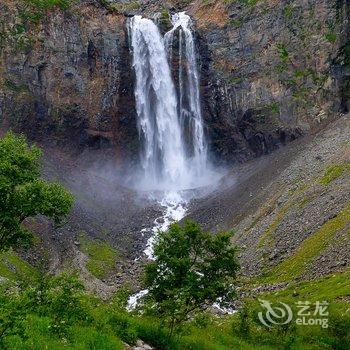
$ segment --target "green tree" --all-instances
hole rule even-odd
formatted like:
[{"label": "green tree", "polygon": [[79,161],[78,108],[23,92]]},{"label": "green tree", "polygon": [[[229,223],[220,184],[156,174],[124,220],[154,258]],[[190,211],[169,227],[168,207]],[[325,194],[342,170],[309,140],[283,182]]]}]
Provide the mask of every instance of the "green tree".
[{"label": "green tree", "polygon": [[23,225],[23,221],[28,218],[41,214],[53,219],[55,223],[58,223],[62,217],[69,213],[73,202],[73,196],[58,183],[49,183],[39,178],[41,169],[39,160],[41,156],[41,150],[35,146],[29,146],[24,136],[16,136],[10,132],[0,139],[0,252],[31,241],[32,233]]},{"label": "green tree", "polygon": [[171,336],[173,331],[195,314],[206,309],[219,300],[220,305],[225,306],[234,297],[234,289],[233,284],[238,266],[235,256],[236,249],[231,243],[232,233],[221,233],[216,235],[204,232],[197,223],[187,220],[183,226],[177,223],[171,225],[167,232],[160,233],[154,249],[156,260],[146,266],[145,277],[145,283],[149,291],[147,296],[149,308],[149,312],[156,314],[168,323]]}]

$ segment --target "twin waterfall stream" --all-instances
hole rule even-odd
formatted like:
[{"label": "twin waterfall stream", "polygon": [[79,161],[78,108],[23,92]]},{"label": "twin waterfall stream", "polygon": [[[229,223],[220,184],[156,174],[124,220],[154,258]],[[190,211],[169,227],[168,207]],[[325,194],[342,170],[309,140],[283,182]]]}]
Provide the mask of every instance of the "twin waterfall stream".
[{"label": "twin waterfall stream", "polygon": [[[144,252],[149,259],[153,259],[153,245],[159,230],[166,230],[170,223],[181,219],[185,216],[191,191],[196,188],[207,185],[209,170],[207,149],[200,103],[199,79],[194,38],[191,30],[192,24],[191,18],[183,12],[172,15],[173,28],[162,37],[156,23],[150,19],[139,16],[135,16],[129,21],[128,30],[134,69],[136,78],[135,89],[135,96],[139,135],[141,142],[141,173],[138,182],[142,190],[147,190],[158,202],[163,209],[163,215],[155,220],[147,246]],[[128,310],[135,308],[140,298],[147,294],[147,289],[129,297]],[[146,229],[140,233],[145,234]],[[173,62],[177,63],[173,68]]]},{"label": "twin waterfall stream", "polygon": [[[138,16],[132,18],[129,25],[133,58],[133,65],[136,76],[135,94],[139,133],[142,145],[141,163],[143,172],[142,177],[142,186],[147,189],[168,190],[190,189],[198,186],[198,181],[206,170],[207,164],[207,149],[204,134],[200,103],[199,82],[195,49],[193,36],[191,30],[191,18],[184,13],[179,13],[172,16],[173,27],[163,38],[156,25],[152,20]],[[178,90],[175,85],[171,67],[173,59],[173,44],[176,36],[178,40]]]}]

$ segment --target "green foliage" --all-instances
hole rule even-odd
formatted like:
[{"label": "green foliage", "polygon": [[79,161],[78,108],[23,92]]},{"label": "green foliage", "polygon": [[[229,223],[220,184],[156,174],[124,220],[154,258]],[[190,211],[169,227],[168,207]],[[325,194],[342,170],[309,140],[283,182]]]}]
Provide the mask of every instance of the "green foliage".
[{"label": "green foliage", "polygon": [[272,235],[276,230],[279,226],[281,222],[290,208],[292,204],[292,202],[288,202],[288,203],[280,208],[275,217],[271,223],[260,237],[258,245],[259,248],[263,246],[263,245],[267,243],[271,243],[273,239]]},{"label": "green foliage", "polygon": [[116,3],[112,1],[108,0],[99,0],[100,4],[107,10],[112,13],[122,14],[122,13],[139,9],[141,4],[137,1],[133,1],[124,3]]},{"label": "green foliage", "polygon": [[32,237],[31,232],[23,226],[23,221],[28,218],[41,214],[53,219],[57,223],[69,212],[73,202],[73,198],[66,190],[56,183],[49,183],[39,178],[40,174],[40,168],[39,159],[41,155],[41,151],[35,146],[29,146],[23,136],[16,136],[10,132],[5,135],[0,141],[0,250],[6,250],[11,247],[16,247],[21,244],[29,243]]},{"label": "green foliage", "polygon": [[123,314],[117,314],[117,313],[112,315],[109,319],[109,323],[112,327],[114,332],[124,341],[129,344],[135,344],[137,340],[138,334],[136,326],[133,323],[131,319],[127,315]]},{"label": "green foliage", "polygon": [[[243,5],[247,6],[248,7],[253,7],[261,0],[224,0],[224,4],[227,6],[230,6],[238,2]],[[211,3],[215,3],[215,1],[207,0],[207,2]]]},{"label": "green foliage", "polygon": [[322,87],[326,81],[328,76],[318,72],[310,68],[304,69],[306,70],[296,69],[294,72],[294,76],[295,80],[294,80],[293,84],[297,86],[298,80],[305,78],[311,78],[312,82],[317,86]]},{"label": "green foliage", "polygon": [[270,283],[272,282],[289,281],[300,276],[307,267],[309,263],[331,244],[332,241],[335,234],[349,224],[350,220],[350,205],[347,205],[337,216],[329,220],[318,230],[309,237],[303,241],[296,251],[289,257],[284,260],[271,271],[266,277],[265,281]]},{"label": "green foliage", "polygon": [[[273,303],[283,302],[288,304],[296,315],[297,311],[296,304],[297,301],[308,301],[313,304],[317,301],[327,301],[329,304],[328,330],[319,326],[310,326],[290,324],[286,329],[279,326],[268,329],[262,326],[257,317],[258,311],[263,311],[257,300],[249,299],[245,299],[245,305],[238,314],[234,315],[232,322],[232,326],[234,334],[245,339],[249,339],[252,344],[258,343],[267,345],[273,348],[301,350],[299,349],[335,349],[344,350],[349,348],[350,344],[350,334],[348,331],[350,324],[350,316],[347,311],[348,307],[348,303],[345,299],[349,292],[349,282],[350,270],[348,269],[343,272],[326,276],[322,278],[310,281],[289,282],[287,288],[271,293],[267,293],[259,295],[259,299],[267,300]],[[245,324],[247,324],[248,334],[242,336],[240,324],[243,318]]]},{"label": "green foliage", "polygon": [[272,115],[279,115],[280,111],[280,105],[279,103],[275,101],[276,102],[271,102],[271,103],[265,106],[265,108],[267,112],[268,113]]},{"label": "green foliage", "polygon": [[93,311],[97,300],[86,296],[81,284],[75,276],[62,275],[53,278],[43,276],[38,284],[27,287],[2,286],[0,290],[0,348],[19,349],[59,349],[63,348],[74,349],[123,349],[122,343],[106,326],[104,330],[99,329],[99,323],[95,320]]},{"label": "green foliage", "polygon": [[4,277],[11,280],[19,280],[30,281],[35,280],[38,276],[37,271],[30,265],[25,261],[18,256],[12,251],[8,251],[0,253],[0,277]]},{"label": "green foliage", "polygon": [[213,4],[215,4],[215,0],[203,0],[202,2],[203,6],[209,6]]},{"label": "green foliage", "polygon": [[71,5],[72,0],[29,0],[28,2],[32,4],[36,9],[43,11],[50,10],[55,7],[57,7],[62,10],[67,10]]},{"label": "green foliage", "polygon": [[325,39],[329,41],[331,43],[335,43],[337,39],[337,37],[336,33],[332,32],[334,31],[330,31],[325,34]]},{"label": "green foliage", "polygon": [[340,177],[345,171],[350,170],[350,161],[349,163],[337,164],[335,164],[328,166],[323,175],[319,181],[322,185],[328,185],[333,181]]},{"label": "green foliage", "polygon": [[239,18],[241,19],[232,19],[230,20],[230,24],[235,27],[238,28],[242,27],[243,23],[243,19]]},{"label": "green foliage", "polygon": [[[303,326],[297,327],[292,324],[286,327],[278,326],[268,330],[258,322],[257,313],[262,310],[256,299],[246,299],[240,311],[232,316],[216,317],[209,314],[200,314],[188,323],[182,334],[169,338],[168,330],[159,318],[129,314],[123,311],[124,300],[121,305],[117,296],[106,302],[86,293],[78,279],[74,276],[64,274],[56,277],[43,276],[29,286],[24,285],[0,284],[0,349],[34,350],[51,349],[80,349],[117,350],[125,349],[122,340],[133,345],[137,339],[142,339],[157,349],[178,350],[190,349],[213,350],[239,349],[244,350],[261,350],[284,349],[302,350],[319,349],[348,349],[350,343],[349,334],[350,318],[346,311],[348,304],[343,298],[349,294],[348,284],[350,269],[342,273],[334,274],[317,280],[292,283],[285,289],[258,296],[273,303],[281,301],[293,306],[297,300],[308,300],[312,302],[319,300],[326,300],[330,302],[329,330],[314,326]],[[125,290],[117,293],[125,295]]]},{"label": "green foliage", "polygon": [[[0,48],[5,49],[14,54],[21,52],[24,53],[28,53],[33,46],[33,44],[37,39],[37,33],[34,33],[33,29],[45,19],[48,13],[56,10],[68,12],[71,8],[71,5],[77,1],[75,0],[18,0],[13,3],[16,17],[14,25],[11,21],[4,21],[0,20]],[[4,18],[11,13],[6,13],[7,9],[5,8]]]},{"label": "green foliage", "polygon": [[116,259],[118,255],[116,251],[107,243],[101,241],[91,240],[87,238],[83,235],[80,235],[79,239],[81,244],[82,251],[89,257],[89,261],[87,263],[87,268],[91,274],[98,278],[102,278],[106,277],[108,273],[115,265]]},{"label": "green foliage", "polygon": [[23,29],[23,33],[26,29],[28,24],[32,23],[33,24],[39,24],[41,20],[45,17],[45,14],[49,11],[53,11],[54,9],[58,9],[62,11],[67,11],[70,7],[73,1],[71,0],[29,0],[25,2],[25,7],[21,9],[18,16],[22,19],[22,23],[20,25]]},{"label": "green foliage", "polygon": [[235,77],[231,77],[228,79],[228,83],[232,85],[234,85],[239,84],[243,82],[243,78],[241,77],[233,76]]},{"label": "green foliage", "polygon": [[163,8],[161,11],[160,16],[158,20],[158,24],[161,30],[167,31],[168,30],[172,27],[171,18],[170,14],[166,8]]},{"label": "green foliage", "polygon": [[160,233],[154,249],[156,260],[146,266],[145,284],[150,289],[147,297],[152,306],[149,311],[155,313],[169,324],[171,334],[173,329],[181,324],[198,311],[205,309],[220,297],[223,305],[231,300],[234,293],[233,284],[238,266],[235,256],[236,249],[231,245],[230,240],[233,234],[225,233],[215,235],[204,232],[199,225],[191,221],[187,221],[183,226],[176,223],[170,226],[168,232]]},{"label": "green foliage", "polygon": [[286,5],[283,10],[283,14],[284,16],[287,20],[291,20],[293,17],[294,11],[294,7],[290,5]]},{"label": "green foliage", "polygon": [[28,86],[23,84],[19,85],[10,80],[6,79],[4,84],[5,88],[13,92],[19,93],[28,91]]},{"label": "green foliage", "polygon": [[241,3],[247,6],[252,7],[256,5],[260,0],[239,0]]},{"label": "green foliage", "polygon": [[281,62],[286,62],[289,58],[289,52],[287,50],[286,46],[282,43],[277,43],[276,46],[278,50],[280,58],[283,61]]}]

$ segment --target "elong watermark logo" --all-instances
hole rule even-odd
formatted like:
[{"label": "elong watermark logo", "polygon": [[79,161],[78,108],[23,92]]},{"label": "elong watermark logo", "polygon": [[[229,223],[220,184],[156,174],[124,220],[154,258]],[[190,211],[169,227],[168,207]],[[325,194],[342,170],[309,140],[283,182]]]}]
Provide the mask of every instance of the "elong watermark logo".
[{"label": "elong watermark logo", "polygon": [[328,328],[328,318],[329,314],[328,309],[329,303],[325,301],[317,301],[314,303],[307,301],[297,301],[295,304],[298,310],[295,316],[290,305],[282,302],[272,303],[267,300],[263,300],[259,299],[260,305],[266,310],[258,313],[258,318],[263,325],[270,328],[276,325],[285,325],[294,322],[298,325],[312,326],[319,325],[323,328]]}]

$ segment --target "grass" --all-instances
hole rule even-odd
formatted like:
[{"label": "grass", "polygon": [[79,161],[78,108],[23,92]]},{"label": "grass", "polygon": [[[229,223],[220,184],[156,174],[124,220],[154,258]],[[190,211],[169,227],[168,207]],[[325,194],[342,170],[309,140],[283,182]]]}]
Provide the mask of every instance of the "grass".
[{"label": "grass", "polygon": [[272,222],[265,231],[260,238],[258,244],[258,248],[260,248],[266,244],[271,244],[273,239],[272,235],[276,230],[285,216],[286,214],[293,204],[293,202],[289,201],[279,210]]},{"label": "grass", "polygon": [[335,33],[331,31],[328,32],[324,35],[326,40],[330,42],[331,43],[335,43],[337,39],[337,37],[336,33]]},{"label": "grass", "polygon": [[141,5],[138,1],[134,1],[126,3],[114,3],[108,0],[99,0],[101,5],[108,11],[112,13],[121,14],[124,12],[133,11],[139,9]]},{"label": "grass", "polygon": [[12,251],[7,251],[9,252],[4,252],[0,254],[0,276],[12,280],[19,280],[30,281],[36,278],[38,274],[35,268],[22,259]]},{"label": "grass", "polygon": [[[37,35],[38,25],[48,16],[49,12],[59,11],[70,12],[73,4],[77,2],[76,0],[19,0],[17,1],[13,1],[16,12],[15,24],[13,27],[8,23],[0,21],[0,48],[10,50],[12,54],[16,54],[20,52],[27,53],[33,48],[34,43],[38,40]],[[15,86],[12,82],[8,82],[7,86],[10,90],[23,89],[25,86]],[[5,9],[5,15],[5,19],[7,14]]]},{"label": "grass", "polygon": [[[235,3],[241,3],[241,4],[249,7],[253,7],[259,3],[261,1],[259,0],[225,0],[223,1],[226,6],[229,6]],[[205,0],[206,3],[215,3],[215,1],[209,0]]]},{"label": "grass", "polygon": [[[266,244],[268,244],[272,243],[273,239],[272,235],[276,230],[285,216],[288,212],[293,206],[296,202],[300,195],[301,195],[308,189],[308,185],[304,184],[301,184],[299,189],[292,192],[290,194],[291,197],[287,202],[277,213],[275,217],[264,233],[261,236],[258,243],[258,248],[260,248]],[[266,214],[265,212],[264,215]]]},{"label": "grass", "polygon": [[336,217],[328,221],[318,230],[312,235],[303,241],[296,251],[289,257],[270,271],[265,278],[265,282],[272,283],[292,280],[300,276],[308,265],[315,258],[332,243],[332,240],[336,233],[345,227],[350,221],[350,204],[348,204]]},{"label": "grass", "polygon": [[25,10],[20,10],[19,15],[22,20],[21,27],[22,25],[25,31],[26,28],[26,23],[39,24],[45,16],[48,11],[52,11],[56,9],[63,11],[68,11],[75,0],[29,0],[25,2],[27,6],[26,6]]},{"label": "grass", "polygon": [[105,278],[115,265],[118,255],[117,251],[110,246],[107,242],[98,241],[89,239],[84,235],[80,235],[79,239],[81,246],[82,251],[87,255],[89,259],[86,266],[88,270],[91,274],[97,278]]},{"label": "grass", "polygon": [[342,298],[350,295],[350,290],[349,282],[350,278],[350,269],[348,268],[343,272],[332,274],[313,281],[303,281],[295,283],[291,283],[286,289],[277,292],[270,295],[271,299],[276,301],[279,300],[287,302],[293,302],[296,298],[302,300],[308,300],[312,302],[320,300],[325,300],[332,301],[339,304],[340,308],[345,310],[347,306],[347,302]]},{"label": "grass", "polygon": [[4,86],[7,90],[18,93],[24,92],[28,92],[28,86],[24,84],[21,84],[19,85],[10,80],[6,79],[4,83]]},{"label": "grass", "polygon": [[[293,310],[297,311],[295,305],[297,301],[310,301],[313,308],[315,302],[325,300],[329,302],[329,329],[325,330],[318,326],[293,326],[293,323],[287,328],[277,326],[270,329],[264,328],[256,317],[261,308],[257,297],[244,299],[244,308],[234,315],[219,318],[208,316],[195,319],[186,325],[181,335],[175,340],[167,340],[165,330],[160,328],[156,320],[143,317],[134,318],[134,323],[140,338],[160,349],[192,349],[215,350],[238,349],[242,350],[283,349],[303,350],[338,349],[347,349],[349,342],[346,328],[350,321],[350,317],[344,314],[350,305],[343,298],[350,294],[349,280],[350,276],[350,269],[343,272],[331,275],[313,281],[293,282],[284,290],[258,295],[259,299],[269,300],[273,303],[284,302],[291,306]],[[242,326],[242,310],[247,307],[248,317],[248,330],[246,333]]]},{"label": "grass", "polygon": [[337,179],[345,172],[350,170],[350,162],[345,162],[341,164],[333,164],[327,167],[323,175],[320,179],[319,182],[323,185],[327,186],[328,185],[332,182]]},{"label": "grass", "polygon": [[71,5],[72,1],[70,0],[30,0],[26,2],[28,2],[36,9],[44,11],[54,9],[52,8],[57,7],[62,10],[67,10]]},{"label": "grass", "polygon": [[216,317],[207,313],[202,314],[185,324],[181,332],[170,338],[160,319],[143,315],[129,314],[124,311],[123,301],[115,298],[105,302],[85,292],[76,278],[65,275],[56,277],[43,277],[42,282],[28,287],[0,288],[0,332],[4,332],[0,340],[0,348],[24,350],[59,349],[77,349],[120,350],[124,348],[123,342],[133,345],[137,339],[141,339],[157,349],[172,350],[224,350],[229,349],[252,350],[265,350],[288,349],[293,350],[330,349],[345,350],[349,344],[347,329],[350,319],[345,313],[349,303],[343,298],[350,294],[348,282],[350,277],[350,268],[342,273],[334,274],[314,281],[292,282],[286,289],[271,293],[260,294],[259,298],[271,301],[272,303],[283,302],[287,303],[295,310],[295,302],[299,300],[313,302],[326,300],[330,303],[329,310],[330,329],[322,329],[318,326],[306,327],[275,327],[271,329],[264,328],[258,321],[257,314],[261,309],[257,298],[248,298],[244,300],[244,308],[234,315],[221,317]]},{"label": "grass", "polygon": [[[241,311],[237,314],[233,321],[235,325],[236,332],[239,333],[242,329],[242,322],[244,325],[244,337],[250,339],[252,343],[266,344],[273,345],[274,349],[316,350],[325,349],[332,349],[345,350],[350,348],[350,334],[348,331],[350,324],[349,302],[345,300],[350,294],[349,280],[350,274],[349,268],[342,272],[326,276],[316,280],[289,283],[287,288],[276,292],[260,294],[257,298],[247,298],[244,307],[246,315]],[[267,300],[274,306],[281,306],[280,301],[290,306],[293,311],[293,318],[291,324],[284,326],[274,326],[268,329],[262,328],[257,319],[258,312],[264,311],[257,299]],[[329,314],[326,318],[330,327],[326,328],[315,325],[298,325],[294,322],[298,316],[299,318],[297,304],[300,301],[309,301],[311,316],[306,319],[314,317],[316,302],[326,301],[329,305],[327,309]]]}]

